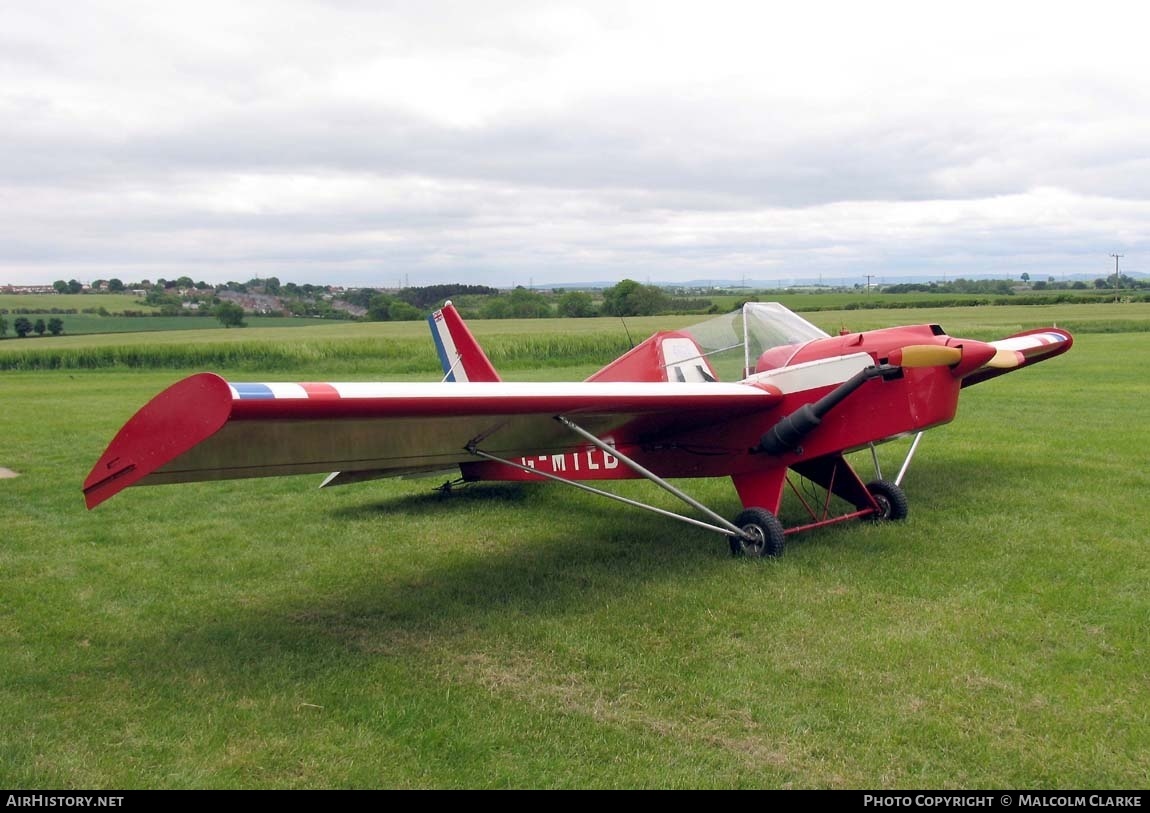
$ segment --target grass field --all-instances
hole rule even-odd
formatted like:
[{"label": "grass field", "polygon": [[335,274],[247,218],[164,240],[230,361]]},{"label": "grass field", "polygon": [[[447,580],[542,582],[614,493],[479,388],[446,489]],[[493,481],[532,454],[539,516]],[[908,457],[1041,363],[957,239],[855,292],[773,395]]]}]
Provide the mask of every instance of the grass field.
[{"label": "grass field", "polygon": [[[1145,333],[1111,333],[1099,322],[1063,358],[965,391],[956,422],[928,434],[906,482],[912,513],[905,524],[841,526],[796,538],[779,561],[731,560],[723,539],[559,487],[484,485],[442,499],[427,480],[384,481],[319,492],[313,476],[131,489],[93,513],[84,511],[79,484],[118,427],[150,396],[191,369],[4,371],[0,464],[22,475],[0,481],[0,786],[44,788],[219,787],[861,787],[1142,788],[1150,771],[1150,614],[1145,402]],[[992,336],[1033,325],[1034,308],[927,311],[953,333]],[[684,485],[727,515],[739,510],[730,484],[715,480]],[[596,367],[582,362],[563,369],[521,366],[514,378],[579,378]],[[856,329],[918,320],[902,311],[842,315]],[[1066,325],[1095,320],[1095,305],[1037,316]],[[323,358],[298,362],[299,377],[323,380],[330,367]],[[1144,308],[1109,312],[1113,324],[1142,323]],[[366,334],[414,342],[419,325]],[[648,487],[631,483],[618,490],[674,507]],[[511,343],[492,323],[476,323],[476,333]],[[217,331],[219,341],[248,341],[254,333]],[[385,326],[333,325],[304,331],[359,330]],[[816,323],[836,330],[838,316],[817,314]],[[884,463],[894,465],[899,449],[883,447]]]}]

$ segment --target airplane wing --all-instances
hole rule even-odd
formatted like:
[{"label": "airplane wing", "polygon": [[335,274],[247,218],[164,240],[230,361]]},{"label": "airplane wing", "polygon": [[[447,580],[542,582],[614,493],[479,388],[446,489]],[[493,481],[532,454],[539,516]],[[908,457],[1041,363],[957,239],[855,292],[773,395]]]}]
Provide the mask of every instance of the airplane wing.
[{"label": "airplane wing", "polygon": [[467,447],[473,443],[489,453],[510,457],[578,447],[581,443],[554,418],[563,414],[599,436],[612,432],[617,441],[641,441],[700,427],[771,408],[784,397],[776,387],[754,384],[589,382],[575,383],[230,383],[208,372],[181,380],[151,400],[125,424],[93,468],[83,486],[89,509],[129,486],[334,471],[376,477],[437,470],[474,459]]},{"label": "airplane wing", "polygon": [[987,343],[997,350],[991,361],[963,377],[962,386],[966,387],[998,376],[1054,357],[1068,351],[1074,342],[1070,333],[1057,328],[1043,328],[1022,332],[1003,339]]}]

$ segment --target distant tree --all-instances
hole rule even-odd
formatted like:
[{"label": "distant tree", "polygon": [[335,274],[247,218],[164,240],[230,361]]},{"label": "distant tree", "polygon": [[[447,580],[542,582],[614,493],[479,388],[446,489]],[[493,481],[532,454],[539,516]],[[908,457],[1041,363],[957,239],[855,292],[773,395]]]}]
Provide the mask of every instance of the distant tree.
[{"label": "distant tree", "polygon": [[53,287],[56,292],[61,294],[68,293],[69,289],[67,281],[62,280],[58,280],[53,282]]},{"label": "distant tree", "polygon": [[22,316],[15,318],[13,327],[15,332],[19,338],[24,338],[32,331],[33,327],[32,323],[25,317]]},{"label": "distant tree", "polygon": [[400,300],[392,301],[388,308],[388,316],[390,321],[416,321],[424,318],[423,312],[414,306],[406,302]]},{"label": "distant tree", "polygon": [[97,291],[101,291],[106,285],[108,281],[101,279],[97,279],[92,282],[91,285],[92,290]]},{"label": "distant tree", "polygon": [[159,308],[164,315],[180,315],[182,308],[182,303],[180,297],[174,293],[166,293],[165,290],[159,287],[155,287],[146,295],[145,300],[146,304]]},{"label": "distant tree", "polygon": [[7,335],[8,328],[8,324],[7,320],[0,316],[0,337],[3,337]]},{"label": "distant tree", "polygon": [[124,282],[117,278],[108,279],[107,287],[109,292],[122,292],[125,288]]},{"label": "distant tree", "polygon": [[563,317],[578,318],[584,318],[594,316],[595,311],[593,299],[590,294],[582,291],[568,291],[560,296],[558,302],[558,314]]},{"label": "distant tree", "polygon": [[[343,298],[350,304],[365,308],[370,308],[373,298],[381,294],[375,290],[368,288],[361,288],[346,291]],[[293,295],[298,294],[298,287],[293,283],[288,283],[283,286],[284,292]]]},{"label": "distant tree", "polygon": [[244,317],[244,311],[242,307],[236,303],[224,301],[215,307],[213,314],[226,328],[245,326]]},{"label": "distant tree", "polygon": [[1023,272],[1020,277],[1023,282],[1029,283],[1030,281],[1030,276],[1028,272]]},{"label": "distant tree", "polygon": [[633,280],[625,279],[619,283],[603,292],[604,301],[602,310],[605,315],[621,316],[652,315],[662,312],[669,306],[670,300],[667,294],[661,289],[655,286],[643,285]]},{"label": "distant tree", "polygon": [[437,306],[445,300],[460,295],[496,295],[499,290],[486,286],[455,283],[454,284],[436,285],[421,287],[411,287],[400,290],[396,296],[418,308],[427,309]]},{"label": "distant tree", "polygon": [[77,294],[83,292],[83,284],[77,280],[73,279],[68,281],[67,286],[69,293]]},{"label": "distant tree", "polygon": [[390,297],[384,294],[376,294],[371,297],[367,306],[367,313],[366,318],[370,321],[390,321],[390,308],[394,300]]},{"label": "distant tree", "polygon": [[483,318],[492,319],[519,318],[545,318],[552,315],[551,307],[547,299],[543,294],[518,286],[510,294],[491,296],[484,304],[482,308]]},{"label": "distant tree", "polygon": [[53,317],[48,320],[47,329],[53,336],[59,336],[63,331],[63,323],[61,319],[57,317]]},{"label": "distant tree", "polygon": [[274,296],[278,296],[281,290],[281,285],[279,279],[273,276],[263,281],[263,287],[266,294]]},{"label": "distant tree", "polygon": [[490,319],[506,319],[512,317],[512,311],[510,302],[508,298],[503,296],[492,296],[483,305],[481,313],[483,318]]},{"label": "distant tree", "polygon": [[43,318],[37,318],[33,326],[33,331],[39,336],[43,336],[47,329],[45,321]]},{"label": "distant tree", "polygon": [[176,287],[187,290],[195,287],[195,282],[189,277],[185,275],[178,278],[175,282]]},{"label": "distant tree", "polygon": [[518,285],[509,295],[513,318],[546,318],[552,315],[551,307],[547,298],[542,294]]}]

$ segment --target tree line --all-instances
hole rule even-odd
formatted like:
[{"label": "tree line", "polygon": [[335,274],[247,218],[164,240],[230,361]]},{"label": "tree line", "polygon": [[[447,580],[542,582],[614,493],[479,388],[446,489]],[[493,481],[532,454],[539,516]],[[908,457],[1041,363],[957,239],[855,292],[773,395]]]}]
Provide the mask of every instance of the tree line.
[{"label": "tree line", "polygon": [[[54,336],[60,335],[64,328],[63,321],[57,317],[52,317],[46,321],[42,318],[37,318],[34,322],[25,316],[18,316],[13,320],[12,328],[17,338],[24,338],[33,333],[40,337],[47,333]],[[6,337],[9,329],[8,320],[0,316],[0,338]]]}]

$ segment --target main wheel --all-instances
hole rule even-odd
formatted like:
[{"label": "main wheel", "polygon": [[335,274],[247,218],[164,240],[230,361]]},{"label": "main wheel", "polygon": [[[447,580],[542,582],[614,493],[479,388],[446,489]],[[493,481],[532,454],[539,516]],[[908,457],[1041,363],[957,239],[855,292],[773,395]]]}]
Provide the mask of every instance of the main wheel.
[{"label": "main wheel", "polygon": [[905,492],[897,485],[892,482],[883,480],[878,480],[867,484],[866,488],[878,505],[880,510],[876,513],[864,518],[873,521],[896,521],[906,519],[909,508]]},{"label": "main wheel", "polygon": [[785,545],[785,535],[782,523],[770,512],[761,508],[748,508],[738,515],[733,523],[746,533],[747,537],[729,537],[732,555],[742,555],[754,557],[776,557],[782,555]]}]

